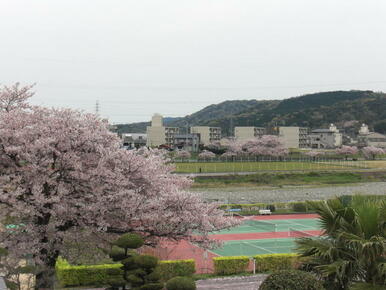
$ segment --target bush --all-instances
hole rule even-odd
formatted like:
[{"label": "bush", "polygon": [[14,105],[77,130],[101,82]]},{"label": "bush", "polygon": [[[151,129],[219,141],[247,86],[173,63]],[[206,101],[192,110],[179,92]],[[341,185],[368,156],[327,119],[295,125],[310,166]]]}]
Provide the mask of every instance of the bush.
[{"label": "bush", "polygon": [[302,202],[296,202],[298,203],[294,203],[293,202],[292,207],[295,212],[307,212],[307,207],[306,203]]},{"label": "bush", "polygon": [[161,277],[162,280],[165,281],[177,276],[184,276],[191,277],[195,272],[195,261],[192,259],[188,260],[178,260],[160,261],[158,266],[157,268],[157,272]]},{"label": "bush", "polygon": [[286,270],[282,271],[279,271],[270,275],[261,285],[259,289],[262,290],[277,290],[283,289],[290,290],[323,290],[324,288],[321,282],[315,278],[312,274],[306,272],[295,270]]},{"label": "bush", "polygon": [[354,283],[350,288],[350,290],[386,290],[386,285],[376,285],[365,283]]},{"label": "bush", "polygon": [[194,281],[190,278],[186,277],[181,277],[177,276],[169,280],[166,284],[166,289],[169,290],[194,290],[196,289],[196,285]]},{"label": "bush", "polygon": [[65,287],[68,286],[94,286],[107,285],[111,283],[115,284],[116,283],[122,282],[122,275],[121,264],[88,265],[77,266],[73,266],[69,264],[66,260],[59,258],[56,264],[56,274],[61,286]]},{"label": "bush", "polygon": [[266,209],[268,209],[272,212],[275,212],[276,208],[275,205],[271,204],[269,205],[267,205]]},{"label": "bush", "polygon": [[223,275],[227,275],[241,273],[246,272],[249,264],[249,257],[245,256],[236,256],[234,257],[219,257],[213,258],[214,266],[214,270],[215,274]]},{"label": "bush", "polygon": [[294,268],[297,260],[298,259],[298,255],[294,254],[266,254],[264,255],[258,255],[254,257],[256,262],[256,272],[272,272],[280,270],[290,270]]},{"label": "bush", "polygon": [[143,290],[162,290],[164,287],[165,286],[161,283],[149,283],[145,285],[143,285],[138,289]]}]

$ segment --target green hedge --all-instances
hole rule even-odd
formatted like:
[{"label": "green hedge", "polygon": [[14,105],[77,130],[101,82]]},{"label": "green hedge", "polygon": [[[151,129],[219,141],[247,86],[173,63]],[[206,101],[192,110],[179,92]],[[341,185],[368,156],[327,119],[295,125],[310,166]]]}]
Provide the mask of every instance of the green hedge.
[{"label": "green hedge", "polygon": [[92,265],[82,265],[78,266],[74,265],[70,265],[66,260],[59,258],[56,264],[56,275],[60,284],[62,287],[71,286],[92,286],[107,285],[111,281],[116,281],[121,279],[122,275],[121,264],[114,264]]},{"label": "green hedge", "polygon": [[172,260],[160,261],[157,270],[160,275],[161,276],[163,281],[166,281],[174,277],[179,276],[188,276],[188,277],[192,276],[195,272],[195,262],[192,258],[188,260]]},{"label": "green hedge", "polygon": [[[77,266],[75,265],[70,265],[66,260],[59,258],[56,264],[56,275],[60,284],[62,287],[71,286],[97,286],[108,285],[109,282],[121,280],[122,275],[121,264],[86,265]],[[172,260],[168,261],[160,261],[157,270],[164,282],[172,278],[178,276],[192,276],[195,272],[195,264],[194,260]]]},{"label": "green hedge", "polygon": [[296,254],[263,254],[265,255],[260,255],[254,256],[256,263],[256,272],[260,273],[263,272],[272,272],[280,270],[289,270],[295,268],[296,264],[298,261],[298,255]]},{"label": "green hedge", "polygon": [[245,256],[236,256],[232,257],[217,257],[213,258],[214,268],[214,270],[215,274],[222,275],[227,275],[241,273],[246,272],[248,269],[249,261],[249,257]]},{"label": "green hedge", "polygon": [[[297,254],[267,254],[263,255],[257,255],[253,257],[256,261],[256,273],[272,272],[280,270],[291,270],[296,268],[299,259]],[[249,263],[249,257],[245,256],[236,256],[232,257],[217,257],[213,258],[215,274],[222,275],[227,275],[241,273],[249,271],[248,267]]]}]

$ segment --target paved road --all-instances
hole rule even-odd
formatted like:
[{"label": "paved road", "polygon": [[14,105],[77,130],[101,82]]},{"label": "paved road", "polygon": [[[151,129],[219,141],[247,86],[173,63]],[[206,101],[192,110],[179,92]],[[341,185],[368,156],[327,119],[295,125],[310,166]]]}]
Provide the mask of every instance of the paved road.
[{"label": "paved road", "polygon": [[342,195],[353,194],[367,194],[386,195],[386,182],[373,182],[369,183],[364,183],[345,185],[325,186],[321,187],[309,186],[291,186],[266,188],[260,187],[235,187],[213,188],[208,188],[192,189],[190,190],[201,194],[203,198],[211,201],[216,200],[227,203],[229,199],[229,203],[255,203],[260,202],[265,203],[298,201],[311,200],[320,200]]},{"label": "paved road", "polygon": [[257,290],[262,282],[266,277],[267,275],[262,274],[258,275],[241,277],[237,277],[219,278],[214,279],[200,280],[196,282],[197,288],[199,290],[223,289],[226,290]]}]

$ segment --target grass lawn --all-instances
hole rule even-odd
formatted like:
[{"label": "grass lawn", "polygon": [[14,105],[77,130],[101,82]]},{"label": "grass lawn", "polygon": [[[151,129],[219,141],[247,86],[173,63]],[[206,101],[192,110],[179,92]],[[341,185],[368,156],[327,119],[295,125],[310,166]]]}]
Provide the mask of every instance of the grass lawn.
[{"label": "grass lawn", "polygon": [[175,173],[201,173],[228,172],[247,172],[270,171],[304,171],[302,170],[311,171],[337,170],[357,168],[360,169],[365,167],[364,163],[360,161],[356,162],[348,161],[335,162],[331,163],[327,162],[273,162],[268,161],[264,162],[193,162],[189,163],[187,162],[175,163],[176,167]]},{"label": "grass lawn", "polygon": [[351,184],[362,182],[367,182],[382,181],[386,180],[386,174],[383,176],[379,176],[365,175],[359,172],[358,173],[344,172],[309,172],[307,173],[262,173],[246,175],[209,176],[201,176],[195,177],[193,187],[196,188],[204,188],[236,186],[275,186],[294,185],[292,186],[301,185],[312,185]]}]

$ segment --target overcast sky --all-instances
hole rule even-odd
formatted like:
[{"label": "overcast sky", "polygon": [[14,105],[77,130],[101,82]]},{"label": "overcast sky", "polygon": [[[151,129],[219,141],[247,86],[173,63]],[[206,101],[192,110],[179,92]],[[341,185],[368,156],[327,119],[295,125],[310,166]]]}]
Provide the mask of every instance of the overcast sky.
[{"label": "overcast sky", "polygon": [[46,0],[0,0],[0,84],[10,84],[17,81],[24,83],[37,83],[33,103],[49,106],[78,108],[91,112],[95,111],[95,102],[99,99],[101,115],[110,119],[112,123],[149,120],[154,111],[172,117],[193,113],[207,105],[231,99],[280,99],[312,92],[343,89],[367,89],[386,92],[386,0],[155,0]]}]

